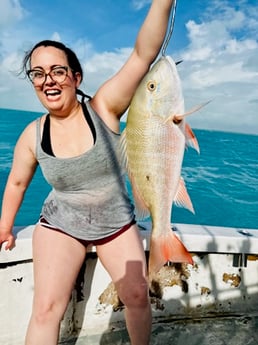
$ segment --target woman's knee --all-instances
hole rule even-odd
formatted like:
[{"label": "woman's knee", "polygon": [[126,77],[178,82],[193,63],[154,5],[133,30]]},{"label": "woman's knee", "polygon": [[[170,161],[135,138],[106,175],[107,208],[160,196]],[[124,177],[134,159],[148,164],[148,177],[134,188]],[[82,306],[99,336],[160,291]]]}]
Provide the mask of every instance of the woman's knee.
[{"label": "woman's knee", "polygon": [[118,293],[119,297],[125,306],[129,308],[145,308],[149,303],[149,293],[148,284],[146,280],[143,280],[132,285],[130,284],[121,284],[118,288]]},{"label": "woman's knee", "polygon": [[35,301],[33,308],[32,316],[37,323],[42,325],[45,324],[51,323],[55,324],[60,322],[62,320],[67,304],[65,301],[61,302],[62,301],[49,300],[45,299],[40,301]]}]

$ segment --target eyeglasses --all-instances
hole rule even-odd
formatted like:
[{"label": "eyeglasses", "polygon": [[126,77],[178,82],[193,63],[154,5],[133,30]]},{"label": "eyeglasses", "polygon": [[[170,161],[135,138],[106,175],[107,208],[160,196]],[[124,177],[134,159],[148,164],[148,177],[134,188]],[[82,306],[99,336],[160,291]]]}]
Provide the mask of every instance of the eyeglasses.
[{"label": "eyeglasses", "polygon": [[42,69],[34,69],[27,71],[27,75],[34,86],[40,86],[44,84],[48,75],[54,81],[58,83],[60,83],[64,82],[68,74],[68,71],[69,67],[67,66],[56,66],[51,69],[49,73],[47,73]]}]

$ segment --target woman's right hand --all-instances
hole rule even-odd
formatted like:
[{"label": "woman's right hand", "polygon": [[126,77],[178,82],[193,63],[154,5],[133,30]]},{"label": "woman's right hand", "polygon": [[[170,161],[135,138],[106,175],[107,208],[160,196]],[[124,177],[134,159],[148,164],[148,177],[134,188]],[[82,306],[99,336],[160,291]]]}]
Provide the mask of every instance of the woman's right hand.
[{"label": "woman's right hand", "polygon": [[15,238],[12,232],[12,231],[1,228],[1,221],[0,224],[0,251],[4,245],[4,247],[5,250],[10,250],[14,248],[15,246]]}]

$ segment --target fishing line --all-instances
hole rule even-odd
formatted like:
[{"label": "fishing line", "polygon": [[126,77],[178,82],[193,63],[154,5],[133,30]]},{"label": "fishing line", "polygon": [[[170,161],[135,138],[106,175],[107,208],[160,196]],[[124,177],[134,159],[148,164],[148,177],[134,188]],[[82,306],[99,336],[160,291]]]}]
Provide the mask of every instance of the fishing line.
[{"label": "fishing line", "polygon": [[176,11],[177,4],[177,0],[175,0],[172,12],[170,26],[169,31],[163,45],[161,53],[163,57],[164,55],[165,57],[167,47],[172,35],[174,27]]}]

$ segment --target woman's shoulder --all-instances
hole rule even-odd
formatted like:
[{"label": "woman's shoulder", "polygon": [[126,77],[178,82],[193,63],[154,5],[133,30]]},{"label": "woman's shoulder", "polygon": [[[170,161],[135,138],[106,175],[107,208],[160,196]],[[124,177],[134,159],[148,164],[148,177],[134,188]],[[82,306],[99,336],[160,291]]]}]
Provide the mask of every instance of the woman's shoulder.
[{"label": "woman's shoulder", "polygon": [[28,133],[32,131],[36,131],[35,130],[38,126],[41,127],[41,126],[44,122],[47,115],[48,114],[45,114],[43,115],[39,117],[38,117],[32,121],[28,124],[27,125],[24,130],[23,133],[25,132],[29,132]]},{"label": "woman's shoulder", "polygon": [[88,102],[88,103],[93,112],[103,121],[108,128],[114,132],[117,132],[119,129],[119,125],[120,121],[118,117],[108,110],[104,102],[99,98],[95,96]]},{"label": "woman's shoulder", "polygon": [[34,144],[37,136],[37,134],[41,132],[41,124],[44,123],[44,118],[45,120],[46,115],[42,115],[29,123],[24,129],[20,136],[18,141],[20,141]]}]

